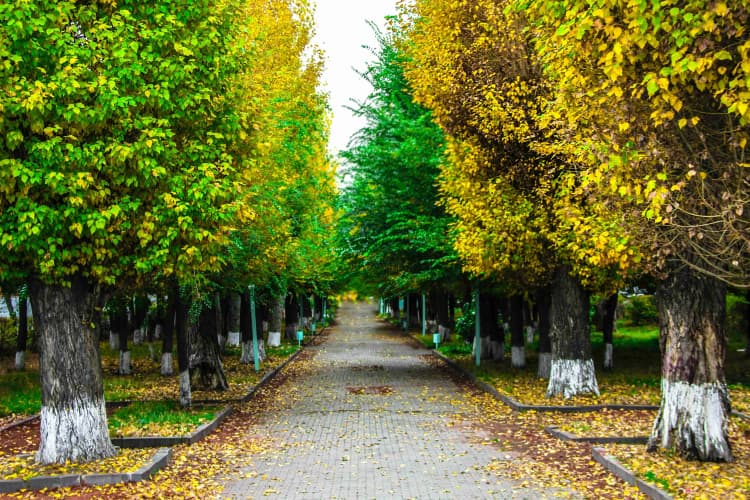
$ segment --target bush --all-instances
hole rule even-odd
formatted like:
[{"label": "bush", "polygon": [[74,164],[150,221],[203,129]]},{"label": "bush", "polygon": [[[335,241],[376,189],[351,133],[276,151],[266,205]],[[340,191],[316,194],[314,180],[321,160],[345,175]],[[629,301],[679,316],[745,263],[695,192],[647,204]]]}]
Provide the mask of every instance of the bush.
[{"label": "bush", "polygon": [[658,322],[658,316],[655,301],[653,295],[639,295],[630,297],[624,302],[624,318],[633,326],[638,326],[646,324],[653,324]]},{"label": "bush", "polygon": [[468,342],[474,337],[475,331],[475,316],[473,304],[472,302],[468,302],[461,305],[461,315],[456,318],[455,327],[455,333]]}]

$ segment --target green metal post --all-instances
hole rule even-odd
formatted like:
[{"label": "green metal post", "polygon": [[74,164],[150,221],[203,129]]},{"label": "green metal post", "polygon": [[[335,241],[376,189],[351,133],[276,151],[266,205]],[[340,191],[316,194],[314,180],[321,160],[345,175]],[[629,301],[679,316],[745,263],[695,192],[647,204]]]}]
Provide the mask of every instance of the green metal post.
[{"label": "green metal post", "polygon": [[254,285],[250,285],[250,304],[251,322],[251,326],[253,349],[254,368],[257,373],[260,369],[259,360],[259,355],[258,336],[256,320],[255,299],[254,295],[255,287]]},{"label": "green metal post", "polygon": [[422,303],[422,335],[426,335],[426,294],[422,293],[421,297]]}]

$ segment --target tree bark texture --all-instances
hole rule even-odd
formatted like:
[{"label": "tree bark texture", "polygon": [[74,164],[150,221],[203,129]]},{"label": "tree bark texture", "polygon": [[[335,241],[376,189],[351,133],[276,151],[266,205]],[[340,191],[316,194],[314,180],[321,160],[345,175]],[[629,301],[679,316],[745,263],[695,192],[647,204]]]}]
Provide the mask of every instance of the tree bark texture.
[{"label": "tree bark texture", "polygon": [[419,294],[414,293],[410,293],[407,298],[408,302],[408,312],[409,310],[408,326],[411,328],[416,328],[421,326],[419,315]]},{"label": "tree bark texture", "polygon": [[613,336],[616,318],[616,312],[618,300],[618,294],[614,293],[607,298],[604,302],[602,321],[602,325],[603,339],[605,351],[604,356],[604,369],[614,369],[613,356]]},{"label": "tree bark texture", "polygon": [[725,310],[725,286],[714,278],[700,275],[686,267],[673,273],[659,285],[657,292],[662,360],[662,401],[648,445],[649,450],[660,448],[675,451],[685,458],[706,461],[731,461],[732,457],[728,436],[728,426],[731,409],[724,374],[724,366],[727,339],[724,328]]},{"label": "tree bark texture", "polygon": [[524,301],[522,295],[515,295],[510,297],[509,301],[510,309],[511,354],[512,368],[524,368],[526,363],[525,354],[524,334],[523,329]]},{"label": "tree bark texture", "polygon": [[449,304],[449,298],[447,293],[441,289],[434,292],[434,307],[438,328],[438,332],[441,337],[441,342],[446,342],[450,339],[451,329],[452,326],[450,321]]},{"label": "tree bark texture", "polygon": [[551,397],[561,395],[566,398],[587,393],[599,394],[593,361],[591,354],[589,315],[589,294],[584,290],[579,281],[571,276],[569,266],[560,266],[556,271],[554,276],[550,308],[550,336],[552,347],[552,358],[547,396]]},{"label": "tree bark texture", "polygon": [[550,317],[551,295],[551,288],[548,286],[540,288],[536,295],[539,318],[539,349],[538,378],[549,379],[550,375],[552,358],[552,348],[550,334]]},{"label": "tree bark texture", "polygon": [[25,355],[28,339],[28,301],[24,293],[20,295],[18,305],[18,324],[16,348],[15,367],[16,371],[21,371],[25,370]]},{"label": "tree bark texture", "polygon": [[490,293],[484,292],[479,292],[480,334],[480,355],[481,359],[485,359],[502,360],[504,352],[504,340],[498,322],[498,306],[496,298]]},{"label": "tree bark texture", "polygon": [[162,348],[161,375],[166,376],[173,376],[172,355],[174,341],[175,319],[177,308],[177,299],[174,290],[170,290],[168,297],[161,324]]},{"label": "tree bark texture", "polygon": [[296,294],[291,293],[287,295],[284,306],[285,310],[285,331],[287,339],[290,341],[296,342],[296,333],[299,327],[299,302]]},{"label": "tree bark texture", "polygon": [[240,303],[239,325],[240,335],[240,340],[242,347],[240,362],[243,364],[249,364],[253,363],[252,349],[247,347],[252,345],[251,315],[250,304],[250,292],[242,292]]},{"label": "tree bark texture", "polygon": [[176,332],[178,362],[179,382],[179,399],[182,407],[190,406],[192,401],[191,391],[189,362],[190,348],[190,340],[188,334],[188,322],[189,306],[185,298],[181,296],[179,286],[175,286],[174,291],[176,302],[175,326]]},{"label": "tree bark texture", "polygon": [[47,284],[35,279],[30,280],[30,292],[40,351],[40,371],[42,400],[40,430],[40,446],[36,456],[37,462],[47,464],[71,461],[92,461],[114,456],[116,451],[110,440],[107,425],[100,355],[93,321],[98,297],[95,289],[83,277],[73,277],[71,287]]},{"label": "tree bark texture", "polygon": [[195,386],[201,387],[207,390],[222,391],[228,389],[228,385],[221,360],[218,339],[220,328],[220,315],[217,296],[208,305],[204,305],[199,317],[198,324],[190,327],[191,348],[190,363],[191,383]]}]

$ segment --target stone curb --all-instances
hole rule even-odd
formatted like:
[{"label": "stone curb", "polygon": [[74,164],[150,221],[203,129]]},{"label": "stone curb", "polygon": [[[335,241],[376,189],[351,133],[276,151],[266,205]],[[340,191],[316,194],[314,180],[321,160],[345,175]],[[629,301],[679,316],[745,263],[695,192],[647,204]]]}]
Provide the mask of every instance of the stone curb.
[{"label": "stone curb", "polygon": [[64,487],[94,485],[98,486],[126,482],[136,482],[145,480],[167,465],[171,456],[171,448],[160,448],[155,452],[150,461],[135,472],[130,473],[84,474],[77,475],[71,474],[52,476],[40,476],[25,480],[16,479],[10,480],[0,480],[0,493],[12,493],[22,489],[33,490],[50,489]]},{"label": "stone curb", "polygon": [[226,406],[210,421],[200,425],[193,433],[183,436],[152,436],[130,437],[119,437],[111,438],[113,445],[124,448],[139,448],[162,447],[172,446],[185,443],[192,444],[202,439],[216,428],[232,411],[232,406]]},{"label": "stone curb", "polygon": [[246,395],[239,399],[239,402],[243,403],[249,401],[254,396],[256,392],[267,384],[283,369],[303,352],[305,345],[287,358],[284,362],[263,376]]},{"label": "stone curb", "polygon": [[[529,405],[521,403],[511,397],[501,394],[492,386],[485,382],[478,379],[472,374],[459,365],[453,360],[433,349],[430,352],[435,356],[442,360],[459,372],[469,378],[477,385],[484,390],[516,411],[527,411],[550,412],[555,411],[565,413],[590,412],[602,410],[606,409],[611,410],[652,410],[657,411],[660,407],[656,405],[634,405],[612,404],[578,406],[540,405]],[[750,415],[734,410],[731,413],[732,416],[746,420],[750,420]]]},{"label": "stone curb", "polygon": [[672,500],[673,497],[654,485],[638,478],[621,464],[616,458],[608,454],[605,449],[597,447],[592,447],[592,458],[610,472],[622,480],[632,485],[637,486],[639,490],[650,498],[656,500]]},{"label": "stone curb", "polygon": [[599,437],[593,436],[581,436],[562,430],[557,426],[547,426],[544,431],[557,438],[565,441],[580,442],[585,442],[595,444],[646,444],[649,438],[645,436],[635,436],[631,437],[621,436],[603,436]]},{"label": "stone curb", "polygon": [[495,388],[489,384],[479,379],[459,365],[453,360],[447,357],[438,351],[432,350],[432,354],[443,361],[457,371],[471,380],[484,391],[489,393],[516,411],[558,412],[565,413],[591,412],[605,409],[614,410],[658,410],[660,406],[652,405],[631,405],[613,404],[574,406],[546,405],[529,405],[521,403],[513,398],[502,394]]}]

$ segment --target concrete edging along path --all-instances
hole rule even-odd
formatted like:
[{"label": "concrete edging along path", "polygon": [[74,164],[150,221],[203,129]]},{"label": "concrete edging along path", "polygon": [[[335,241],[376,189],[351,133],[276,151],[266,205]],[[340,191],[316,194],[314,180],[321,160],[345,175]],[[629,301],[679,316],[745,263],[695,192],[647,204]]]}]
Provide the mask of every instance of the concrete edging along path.
[{"label": "concrete edging along path", "polygon": [[0,480],[0,493],[11,493],[22,489],[37,490],[86,485],[102,485],[126,482],[136,482],[148,479],[155,473],[166,466],[171,456],[171,448],[159,448],[155,452],[150,461],[134,472],[120,473],[76,474],[70,474],[51,476],[39,476],[24,480],[20,479]]},{"label": "concrete edging along path", "polygon": [[620,463],[616,458],[608,454],[605,449],[597,447],[592,447],[592,453],[593,459],[602,465],[610,472],[627,483],[637,486],[639,490],[653,500],[672,500],[673,497],[661,489],[637,477]]},{"label": "concrete edging along path", "polygon": [[602,436],[598,437],[594,436],[581,436],[562,430],[557,426],[548,426],[544,428],[547,433],[557,438],[565,441],[582,442],[586,442],[594,444],[646,444],[649,438],[645,436],[633,436],[629,437],[623,436]]},{"label": "concrete edging along path", "polygon": [[[192,433],[186,436],[154,436],[111,438],[113,445],[124,448],[144,448],[159,447],[150,461],[133,473],[82,474],[78,475],[72,474],[49,476],[40,476],[24,480],[20,479],[4,480],[0,479],[0,493],[11,493],[23,489],[36,490],[87,485],[102,485],[142,481],[148,479],[155,473],[167,465],[172,453],[169,447],[178,444],[193,444],[213,432],[232,411],[232,406],[226,406],[212,420],[201,425]],[[228,401],[195,401],[199,404],[232,403],[248,402],[258,390],[268,383],[303,351],[306,344],[305,344],[282,363],[266,374],[242,398]],[[37,420],[40,415],[33,415],[3,427],[0,432]],[[108,402],[108,406],[126,406],[133,401]],[[316,336],[322,334],[326,329],[322,329]]]}]

